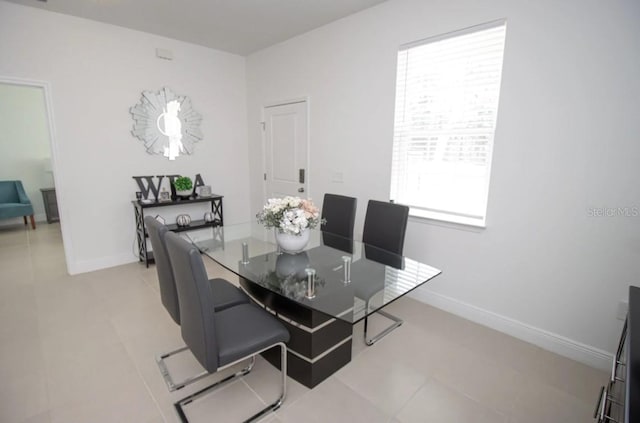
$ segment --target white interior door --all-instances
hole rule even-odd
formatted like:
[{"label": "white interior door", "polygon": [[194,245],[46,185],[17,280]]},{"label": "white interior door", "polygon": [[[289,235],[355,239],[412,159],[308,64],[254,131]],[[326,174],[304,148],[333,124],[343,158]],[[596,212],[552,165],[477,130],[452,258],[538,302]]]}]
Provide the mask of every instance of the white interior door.
[{"label": "white interior door", "polygon": [[306,101],[265,107],[264,111],[265,151],[265,193],[268,198],[291,196],[298,196],[306,198],[308,189],[308,128],[307,105]]}]

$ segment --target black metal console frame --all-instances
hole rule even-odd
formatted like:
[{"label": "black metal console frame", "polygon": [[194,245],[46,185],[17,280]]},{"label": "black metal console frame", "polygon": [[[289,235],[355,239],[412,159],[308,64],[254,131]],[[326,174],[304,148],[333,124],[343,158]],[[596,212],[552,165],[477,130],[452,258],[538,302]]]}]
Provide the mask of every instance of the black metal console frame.
[{"label": "black metal console frame", "polygon": [[600,395],[594,414],[596,423],[640,423],[640,306],[640,287],[629,286],[628,311],[616,352],[613,358],[610,378],[606,385],[601,388]]},{"label": "black metal console frame", "polygon": [[187,226],[179,226],[176,224],[166,224],[169,230],[175,232],[181,232],[210,227],[223,226],[223,213],[222,202],[223,196],[214,194],[209,197],[199,197],[188,199],[178,199],[174,201],[162,202],[157,201],[149,203],[144,203],[139,200],[132,201],[134,208],[134,212],[136,228],[136,237],[138,248],[138,253],[139,261],[144,263],[148,268],[150,262],[154,261],[152,251],[148,251],[146,239],[149,237],[144,224],[145,210],[151,208],[185,205],[190,204],[205,203],[209,202],[211,205],[211,211],[214,215],[214,219],[211,223],[203,220],[197,220],[193,221]]}]

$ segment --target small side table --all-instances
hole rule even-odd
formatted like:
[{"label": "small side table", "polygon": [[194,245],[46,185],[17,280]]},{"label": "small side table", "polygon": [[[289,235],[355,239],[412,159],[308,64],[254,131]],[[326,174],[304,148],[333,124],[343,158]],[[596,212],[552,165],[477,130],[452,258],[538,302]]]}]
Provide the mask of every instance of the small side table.
[{"label": "small side table", "polygon": [[46,214],[47,222],[51,223],[60,221],[55,189],[56,188],[43,188],[39,190],[41,190]]}]

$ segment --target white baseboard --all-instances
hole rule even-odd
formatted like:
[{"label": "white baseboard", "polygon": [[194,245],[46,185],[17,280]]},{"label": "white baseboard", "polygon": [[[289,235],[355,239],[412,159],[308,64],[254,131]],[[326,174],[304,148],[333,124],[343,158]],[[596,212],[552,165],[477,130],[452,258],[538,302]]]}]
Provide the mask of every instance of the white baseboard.
[{"label": "white baseboard", "polygon": [[544,349],[586,364],[592,367],[604,370],[610,370],[613,354],[609,352],[575,341],[565,337],[527,324],[516,320],[475,306],[441,294],[424,289],[419,289],[410,294],[412,298],[477,323],[491,328],[540,347]]}]

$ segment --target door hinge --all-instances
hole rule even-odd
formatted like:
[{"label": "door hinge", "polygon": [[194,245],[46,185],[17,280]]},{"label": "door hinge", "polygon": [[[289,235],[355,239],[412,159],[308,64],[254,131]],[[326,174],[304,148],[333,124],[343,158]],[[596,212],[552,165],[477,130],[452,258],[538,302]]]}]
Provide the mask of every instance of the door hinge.
[{"label": "door hinge", "polygon": [[266,182],[267,178],[267,174],[265,172],[263,175],[263,178]]},{"label": "door hinge", "polygon": [[265,131],[266,129],[266,122],[262,121],[263,122],[259,122],[262,127],[262,130]]}]

